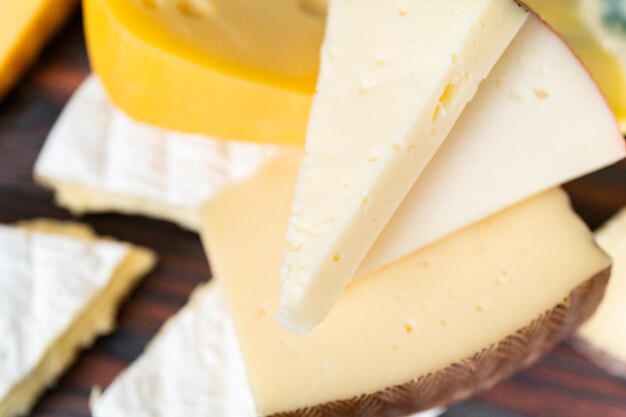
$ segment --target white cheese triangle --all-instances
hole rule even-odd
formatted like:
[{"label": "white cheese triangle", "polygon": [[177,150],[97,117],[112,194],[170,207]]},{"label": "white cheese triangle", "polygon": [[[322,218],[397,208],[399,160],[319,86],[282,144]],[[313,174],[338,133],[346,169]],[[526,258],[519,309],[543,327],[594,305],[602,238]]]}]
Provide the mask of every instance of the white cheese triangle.
[{"label": "white cheese triangle", "polygon": [[277,154],[279,147],[245,142],[219,140],[205,136],[169,131],[135,121],[111,104],[102,85],[95,77],[90,76],[72,98],[52,130],[35,165],[34,175],[40,183],[55,189],[57,202],[75,213],[91,211],[118,211],[131,214],[140,214],[172,221],[184,227],[196,230],[199,225],[197,210],[201,204],[225,187],[250,176],[263,164]]},{"label": "white cheese triangle", "polygon": [[28,412],[36,398],[71,362],[80,348],[91,343],[97,335],[112,330],[114,313],[120,300],[154,263],[154,256],[148,251],[110,240],[96,239],[88,227],[37,220],[17,227],[0,225],[0,335],[0,416],[9,417]]},{"label": "white cheese triangle", "polygon": [[441,0],[437,1],[403,0],[330,0],[319,78],[307,132],[306,153],[301,166],[287,237],[289,243],[281,273],[283,288],[277,320],[292,331],[308,332],[327,315],[379,234],[450,130],[465,106],[529,15],[516,2],[505,0]]},{"label": "white cheese triangle", "polygon": [[[193,295],[189,303],[176,316],[169,320],[139,359],[138,359],[114,381],[102,395],[95,396],[91,406],[93,417],[169,417],[174,416],[197,417],[217,416],[222,417],[257,417],[234,329],[222,292],[217,283],[212,282],[199,288]],[[434,410],[418,416],[423,417],[436,417],[444,410]]]}]

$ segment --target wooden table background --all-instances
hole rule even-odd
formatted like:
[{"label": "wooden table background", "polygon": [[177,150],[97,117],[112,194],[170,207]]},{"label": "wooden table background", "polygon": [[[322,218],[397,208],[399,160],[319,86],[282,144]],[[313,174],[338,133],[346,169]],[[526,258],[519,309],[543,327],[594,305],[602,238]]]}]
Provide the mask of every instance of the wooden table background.
[{"label": "wooden table background", "polygon": [[[86,216],[80,220],[91,224],[100,233],[154,248],[160,256],[159,266],[145,280],[124,305],[119,316],[119,329],[113,334],[100,340],[82,355],[55,387],[47,392],[31,415],[39,417],[89,417],[88,399],[91,388],[95,385],[106,387],[114,377],[138,356],[166,319],[176,313],[186,302],[191,291],[199,284],[209,279],[211,273],[197,236],[167,223],[136,217],[107,214]],[[65,103],[89,71],[79,13],[44,52],[39,61],[12,93],[0,105],[0,222],[8,223],[35,217],[72,218],[67,212],[54,206],[51,193],[35,185],[31,175],[33,164],[47,134]],[[612,377],[563,345],[530,369],[466,402],[454,406],[446,413],[446,417],[520,417],[524,416],[611,417],[626,417],[626,382]],[[590,226],[595,228],[626,203],[626,163],[622,163],[567,185],[575,207]],[[563,146],[567,146],[567,138],[563,138]]]}]

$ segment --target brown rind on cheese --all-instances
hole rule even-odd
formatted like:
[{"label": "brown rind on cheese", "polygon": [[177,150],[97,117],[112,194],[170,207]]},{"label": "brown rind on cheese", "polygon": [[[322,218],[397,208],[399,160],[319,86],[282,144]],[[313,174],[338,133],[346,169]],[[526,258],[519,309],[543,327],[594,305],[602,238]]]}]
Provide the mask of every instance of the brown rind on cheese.
[{"label": "brown rind on cheese", "polygon": [[418,378],[404,384],[394,386],[371,394],[366,394],[346,400],[341,400],[292,411],[273,414],[269,417],[357,417],[362,416],[395,417],[429,409],[466,398],[480,391],[487,389],[533,363],[569,335],[583,322],[593,314],[604,295],[610,274],[610,266],[576,288],[559,304],[513,334],[473,355],[436,372]]},{"label": "brown rind on cheese", "polygon": [[79,2],[78,0],[49,0],[47,6],[39,9],[37,15],[30,20],[28,27],[23,30],[21,36],[17,41],[6,60],[7,65],[0,69],[0,100],[6,95],[11,88],[18,80],[26,69],[34,62],[41,50],[47,42],[63,25],[69,18]]},{"label": "brown rind on cheese", "polygon": [[592,344],[591,342],[580,336],[575,336],[568,340],[568,344],[592,363],[602,368],[611,374],[620,378],[626,379],[626,363],[614,357],[610,354]]}]

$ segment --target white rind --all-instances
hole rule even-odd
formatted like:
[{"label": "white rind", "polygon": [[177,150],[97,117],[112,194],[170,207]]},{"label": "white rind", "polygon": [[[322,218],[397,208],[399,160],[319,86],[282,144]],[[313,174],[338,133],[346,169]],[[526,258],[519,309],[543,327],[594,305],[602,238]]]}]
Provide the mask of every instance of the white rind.
[{"label": "white rind", "polygon": [[52,130],[36,163],[34,173],[37,180],[61,193],[64,186],[73,191],[67,192],[59,199],[61,204],[78,213],[93,211],[118,211],[164,218],[192,229],[199,227],[199,219],[195,212],[201,204],[225,187],[249,177],[278,152],[277,146],[214,139],[206,136],[169,131],[135,121],[111,104],[102,85],[94,76],[90,76],[74,95]]},{"label": "white rind", "polygon": [[47,351],[73,324],[79,317],[81,313],[99,293],[108,286],[115,270],[129,253],[130,245],[109,241],[87,240],[52,234],[30,231],[19,228],[0,225],[0,335],[0,402],[10,393],[13,387],[29,375],[36,368]]},{"label": "white rind", "polygon": [[[119,376],[102,395],[95,396],[91,406],[93,417],[169,417],[174,416],[197,417],[217,416],[222,417],[257,417],[251,393],[247,383],[245,371],[234,329],[221,291],[216,283],[212,282],[198,289],[193,295],[188,305],[173,318],[169,320],[141,357]],[[418,415],[422,417],[436,417],[444,410],[433,410]]]}]

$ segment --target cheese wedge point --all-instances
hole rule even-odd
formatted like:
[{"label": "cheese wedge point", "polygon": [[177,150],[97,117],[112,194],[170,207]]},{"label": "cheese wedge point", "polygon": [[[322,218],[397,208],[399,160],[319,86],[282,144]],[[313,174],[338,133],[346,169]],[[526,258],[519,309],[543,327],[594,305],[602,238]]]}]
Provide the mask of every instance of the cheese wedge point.
[{"label": "cheese wedge point", "polygon": [[0,99],[4,96],[24,71],[34,60],[46,42],[65,22],[77,4],[78,0],[0,0]]},{"label": "cheese wedge point", "polygon": [[613,258],[614,266],[605,296],[597,310],[592,317],[581,326],[574,341],[574,345],[591,360],[616,375],[626,379],[626,238],[626,211],[622,210],[596,232],[597,243]]},{"label": "cheese wedge point", "polygon": [[317,72],[319,48],[323,34],[324,20],[300,7],[297,0],[258,1],[238,0],[86,0],[83,5],[86,35],[90,59],[94,71],[99,75],[116,105],[137,120],[177,131],[206,134],[223,138],[290,144],[303,144],[308,115]]},{"label": "cheese wedge point", "polygon": [[0,341],[0,417],[12,417],[28,413],[37,398],[72,362],[80,349],[91,344],[96,337],[112,330],[117,307],[121,300],[154,265],[155,257],[151,251],[108,239],[100,239],[86,226],[73,223],[61,223],[49,220],[22,222],[16,226],[0,226],[0,329],[3,335]]},{"label": "cheese wedge point", "polygon": [[289,243],[281,273],[283,287],[277,320],[292,331],[308,332],[326,317],[377,237],[448,133],[465,106],[525,21],[529,14],[513,1],[490,0],[444,1],[433,2],[392,0],[330,1],[318,84],[307,131],[306,154],[302,162],[287,237]]},{"label": "cheese wedge point", "polygon": [[55,190],[56,202],[76,214],[88,212],[116,211],[131,214],[139,214],[171,221],[191,230],[198,230],[200,223],[198,210],[202,203],[223,188],[252,175],[260,166],[279,152],[279,146],[220,140],[205,136],[168,131],[133,120],[111,104],[99,80],[92,76],[86,80],[70,101],[50,133],[34,167],[34,176],[39,183]]},{"label": "cheese wedge point", "polygon": [[[626,67],[619,55],[606,46],[603,34],[595,34],[593,28],[610,22],[595,20],[603,18],[596,13],[591,13],[581,8],[584,2],[580,0],[563,0],[555,1],[533,0],[525,0],[524,3],[528,5],[553,27],[573,49],[589,69],[601,88],[619,121],[623,132],[626,133]],[[601,3],[606,7],[615,7],[614,13],[619,13],[619,1],[590,1],[586,3]]]},{"label": "cheese wedge point", "polygon": [[[92,416],[97,417],[168,417],[174,415],[193,417],[218,416],[223,417],[256,417],[253,400],[248,385],[244,367],[231,319],[225,303],[223,292],[215,281],[199,288],[193,295],[189,303],[173,318],[167,322],[139,359],[113,381],[104,393],[94,395],[91,404]],[[444,411],[438,408],[418,417],[436,417]]]},{"label": "cheese wedge point", "polygon": [[625,156],[624,140],[609,106],[588,72],[563,41],[535,16],[531,16],[481,86],[473,100],[467,106],[448,137],[426,168],[372,247],[356,273],[359,277],[460,229],[533,195],[616,162]]},{"label": "cheese wedge point", "polygon": [[234,323],[258,414],[266,416],[334,416],[387,415],[400,410],[407,413],[457,400],[494,383],[531,362],[573,330],[575,326],[590,315],[600,299],[607,280],[610,260],[594,243],[591,233],[573,212],[563,191],[553,189],[441,240],[349,285],[329,317],[309,335],[293,334],[274,321],[280,287],[275,274],[280,263],[299,160],[281,157],[265,166],[255,177],[225,190],[205,207],[203,238],[214,273],[220,279]]}]

